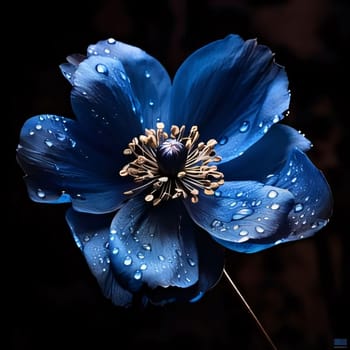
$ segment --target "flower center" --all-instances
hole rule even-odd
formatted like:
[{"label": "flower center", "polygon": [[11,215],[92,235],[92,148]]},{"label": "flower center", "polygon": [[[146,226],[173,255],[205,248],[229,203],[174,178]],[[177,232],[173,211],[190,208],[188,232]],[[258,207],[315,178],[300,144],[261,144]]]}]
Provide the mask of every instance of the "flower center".
[{"label": "flower center", "polygon": [[206,143],[202,142],[198,142],[199,134],[197,126],[192,126],[188,136],[184,137],[185,126],[179,127],[175,125],[171,126],[170,135],[165,132],[163,123],[157,123],[157,130],[151,129],[146,129],[145,134],[133,139],[123,153],[136,158],[124,166],[119,173],[122,176],[131,175],[139,186],[123,193],[127,195],[131,195],[146,189],[149,191],[145,196],[145,200],[156,205],[164,200],[190,197],[193,203],[198,202],[199,189],[208,195],[213,195],[216,189],[224,183],[223,176],[212,163],[221,161],[221,157],[216,155],[214,148],[217,143],[213,138]]}]

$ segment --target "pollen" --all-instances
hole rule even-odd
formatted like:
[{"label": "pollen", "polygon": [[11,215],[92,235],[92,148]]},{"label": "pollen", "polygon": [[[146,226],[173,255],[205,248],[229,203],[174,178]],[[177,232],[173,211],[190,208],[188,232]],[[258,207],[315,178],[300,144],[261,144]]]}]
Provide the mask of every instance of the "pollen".
[{"label": "pollen", "polygon": [[214,148],[217,143],[213,138],[205,143],[199,141],[199,132],[197,126],[192,126],[187,136],[185,136],[185,126],[171,126],[169,133],[165,132],[163,123],[157,123],[156,129],[145,129],[145,134],[133,138],[123,153],[132,159],[119,172],[120,176],[131,176],[136,184],[135,188],[125,191],[124,195],[131,195],[145,192],[144,201],[157,205],[163,201],[179,198],[190,198],[193,204],[198,202],[200,190],[207,195],[213,195],[216,189],[224,183],[223,173],[219,172],[215,163],[221,162],[221,157],[216,154]]}]

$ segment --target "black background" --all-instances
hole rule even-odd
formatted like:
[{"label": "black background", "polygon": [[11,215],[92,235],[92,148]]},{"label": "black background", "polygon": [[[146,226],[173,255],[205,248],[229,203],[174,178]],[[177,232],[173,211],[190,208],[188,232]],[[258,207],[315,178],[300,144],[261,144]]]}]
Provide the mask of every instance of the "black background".
[{"label": "black background", "polygon": [[229,251],[226,268],[279,350],[332,350],[335,337],[345,339],[348,324],[349,264],[348,252],[349,168],[347,145],[349,138],[349,85],[348,81],[349,7],[347,0],[233,1],[114,1],[110,0],[88,1],[12,2],[2,14],[2,57],[4,98],[2,104],[5,109],[2,133],[7,143],[4,158],[5,182],[3,245],[3,291],[7,291],[5,299],[5,322],[10,328],[7,349],[126,348],[176,349],[192,346],[202,349],[213,349],[222,345],[232,349],[272,349],[225,278],[197,304],[150,306],[143,310],[119,309],[104,298],[82,255],[74,243],[64,219],[65,206],[34,204],[28,198],[21,171],[14,159],[20,128],[26,119],[36,114],[49,113],[73,117],[69,100],[70,86],[60,73],[58,66],[71,53],[85,53],[88,45],[110,37],[140,47],[161,61],[172,76],[186,56],[201,46],[230,33],[240,34],[244,39],[258,38],[259,43],[268,45],[276,55],[276,61],[286,67],[292,93],[291,112],[284,122],[302,131],[315,144],[309,155],[326,176],[332,188],[335,200],[334,213],[328,226],[308,240],[287,244],[250,256]]}]

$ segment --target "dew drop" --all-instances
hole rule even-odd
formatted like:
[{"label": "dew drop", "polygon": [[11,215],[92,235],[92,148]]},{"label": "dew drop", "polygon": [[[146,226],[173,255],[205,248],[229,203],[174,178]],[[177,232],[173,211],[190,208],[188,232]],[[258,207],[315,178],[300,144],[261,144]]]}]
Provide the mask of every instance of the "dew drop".
[{"label": "dew drop", "polygon": [[65,134],[58,132],[56,134],[55,132],[55,137],[56,135],[57,140],[62,141],[64,141],[66,137]]},{"label": "dew drop", "polygon": [[85,200],[86,199],[82,194],[78,193],[77,193],[75,197],[77,199],[81,200]]},{"label": "dew drop", "polygon": [[255,229],[257,233],[264,233],[264,228],[260,226],[256,226]]},{"label": "dew drop", "polygon": [[155,101],[150,100],[149,102],[149,106],[152,107],[153,107],[155,103],[153,102]]},{"label": "dew drop", "polygon": [[278,192],[274,190],[272,190],[268,192],[268,197],[271,198],[276,198],[278,196]]},{"label": "dew drop", "polygon": [[109,54],[110,54],[111,50],[110,52],[110,49],[106,48],[104,49],[104,53]]},{"label": "dew drop", "polygon": [[40,198],[45,198],[46,196],[45,192],[43,190],[39,189],[37,191],[37,196]]},{"label": "dew drop", "polygon": [[119,249],[117,248],[113,248],[112,253],[113,255],[117,255],[119,253]]},{"label": "dew drop", "polygon": [[125,82],[126,80],[127,79],[125,74],[123,73],[125,72],[119,71],[119,73],[121,77]]},{"label": "dew drop", "polygon": [[140,265],[140,270],[144,271],[145,270],[146,270],[148,266],[146,266],[148,265],[144,263]]},{"label": "dew drop", "polygon": [[32,129],[29,133],[30,136],[33,136],[35,133]]},{"label": "dew drop", "polygon": [[219,139],[218,144],[220,145],[224,145],[228,142],[228,138],[227,136],[223,136]]},{"label": "dew drop", "polygon": [[142,252],[138,252],[137,255],[138,258],[140,259],[144,259],[145,257],[145,256]]},{"label": "dew drop", "polygon": [[115,44],[116,42],[117,41],[113,38],[108,38],[107,41],[108,44]]},{"label": "dew drop", "polygon": [[63,72],[64,77],[68,80],[71,80],[72,76],[73,75],[69,72]]},{"label": "dew drop", "polygon": [[38,124],[34,127],[38,130],[42,130],[42,125],[40,124]]},{"label": "dew drop", "polygon": [[149,71],[147,69],[145,72],[145,76],[147,79],[150,78],[151,75]]},{"label": "dew drop", "polygon": [[51,141],[47,139],[43,142],[47,145],[45,146],[52,147],[53,145],[52,141]]},{"label": "dew drop", "polygon": [[248,231],[246,230],[241,230],[239,233],[240,236],[244,236],[248,235]]},{"label": "dew drop", "polygon": [[72,139],[69,140],[72,148],[75,148],[76,144],[76,143],[77,142]]},{"label": "dew drop", "polygon": [[214,219],[211,224],[212,229],[213,228],[216,228],[221,226],[223,225],[222,221],[215,219]]},{"label": "dew drop", "polygon": [[241,126],[239,130],[241,132],[243,133],[248,131],[247,130],[249,129],[249,123],[248,121],[244,121]]},{"label": "dew drop", "polygon": [[275,115],[273,118],[272,122],[274,123],[278,123],[280,119],[279,116],[280,115]]},{"label": "dew drop", "polygon": [[125,266],[130,266],[132,263],[132,258],[130,256],[126,256],[123,262]]},{"label": "dew drop", "polygon": [[300,203],[299,203],[295,205],[294,210],[295,212],[299,212],[303,210],[304,206]]},{"label": "dew drop", "polygon": [[194,262],[193,259],[189,258],[188,258],[187,261],[189,265],[193,267],[196,266],[195,260]]},{"label": "dew drop", "polygon": [[151,245],[149,244],[144,244],[142,245],[143,249],[144,249],[148,251],[151,251]]},{"label": "dew drop", "polygon": [[271,205],[271,209],[274,210],[276,210],[280,208],[280,205],[276,203],[275,203]]},{"label": "dew drop", "polygon": [[253,212],[253,210],[249,208],[243,208],[245,209],[240,209],[237,213],[232,216],[232,220],[239,220],[244,218],[252,214]]},{"label": "dew drop", "polygon": [[221,191],[215,191],[214,195],[216,196],[214,197],[221,197],[222,193]]},{"label": "dew drop", "polygon": [[159,254],[158,258],[160,261],[164,261],[165,260],[164,256],[160,255]]},{"label": "dew drop", "polygon": [[140,280],[142,277],[142,272],[140,270],[136,270],[134,274],[134,279],[136,280]]},{"label": "dew drop", "polygon": [[95,68],[97,72],[103,74],[108,75],[108,68],[103,64],[97,64]]}]

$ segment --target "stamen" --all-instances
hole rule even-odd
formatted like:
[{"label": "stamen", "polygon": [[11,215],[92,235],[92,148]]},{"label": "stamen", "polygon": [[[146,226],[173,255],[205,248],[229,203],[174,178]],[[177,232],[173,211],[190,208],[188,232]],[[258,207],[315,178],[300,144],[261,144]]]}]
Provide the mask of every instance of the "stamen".
[{"label": "stamen", "polygon": [[199,142],[199,132],[197,126],[192,126],[188,136],[184,136],[185,126],[172,125],[170,129],[170,136],[164,131],[164,123],[157,123],[156,129],[145,129],[145,134],[138,137],[134,137],[122,154],[129,156],[135,156],[134,160],[124,166],[119,172],[120,176],[130,176],[134,177],[134,182],[141,185],[123,193],[127,195],[133,195],[149,188],[149,193],[145,195],[145,201],[150,202],[156,205],[165,200],[190,197],[192,203],[198,203],[200,190],[207,195],[213,195],[216,189],[224,183],[223,175],[213,163],[221,162],[221,157],[216,154],[214,148],[217,143],[215,139],[210,139],[207,143]]}]

